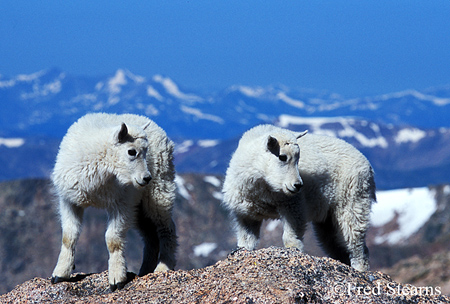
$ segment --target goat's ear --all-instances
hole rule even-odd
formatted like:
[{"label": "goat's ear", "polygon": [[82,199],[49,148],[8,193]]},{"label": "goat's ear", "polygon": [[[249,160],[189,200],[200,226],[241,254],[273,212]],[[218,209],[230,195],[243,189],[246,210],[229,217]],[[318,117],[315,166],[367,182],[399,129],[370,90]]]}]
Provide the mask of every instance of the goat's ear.
[{"label": "goat's ear", "polygon": [[143,124],[142,128],[144,131],[149,125],[150,127],[151,121],[147,122],[144,126]]},{"label": "goat's ear", "polygon": [[306,131],[295,134],[297,135],[297,139],[301,138],[302,137],[308,133],[308,130],[306,130]]},{"label": "goat's ear", "polygon": [[279,153],[280,147],[277,139],[276,138],[269,135],[267,141],[267,147],[268,151],[269,151],[273,154],[277,155],[278,157]]},{"label": "goat's ear", "polygon": [[114,141],[118,143],[124,143],[128,135],[128,129],[125,123],[122,123],[119,129],[118,127],[114,133]]}]

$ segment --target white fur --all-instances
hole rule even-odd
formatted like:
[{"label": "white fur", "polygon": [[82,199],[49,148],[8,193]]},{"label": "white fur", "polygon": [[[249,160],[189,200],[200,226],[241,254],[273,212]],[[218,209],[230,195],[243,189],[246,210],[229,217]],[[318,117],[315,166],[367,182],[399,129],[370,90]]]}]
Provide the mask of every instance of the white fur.
[{"label": "white fur", "polygon": [[[365,234],[368,227],[371,205],[375,200],[375,186],[372,169],[366,158],[355,148],[342,140],[330,137],[292,132],[288,130],[269,125],[261,125],[247,131],[242,137],[229,165],[223,187],[224,205],[230,211],[236,226],[238,246],[252,250],[257,246],[262,220],[272,218],[282,218],[284,225],[283,242],[286,247],[295,247],[303,251],[302,239],[307,221],[312,221],[318,237],[324,248],[332,257],[350,264],[356,269],[363,271],[369,269],[368,252],[365,242]],[[268,149],[268,141],[270,137],[276,138],[279,144],[279,152]],[[304,185],[297,194],[293,185],[300,182]],[[287,154],[287,161],[279,158],[281,154]],[[300,149],[300,162],[297,154]]]},{"label": "white fur", "polygon": [[[81,228],[83,210],[90,206],[107,209],[109,220],[105,238],[110,256],[109,261],[109,283],[115,287],[125,283],[127,278],[127,270],[124,255],[124,241],[127,230],[138,222],[138,217],[151,221],[156,227],[158,241],[152,240],[147,228],[141,229],[146,242],[146,250],[156,250],[156,253],[144,254],[144,261],[147,265],[157,262],[152,260],[158,257],[158,249],[147,248],[153,242],[159,243],[159,261],[158,270],[174,269],[175,264],[176,236],[172,218],[172,211],[175,193],[173,158],[173,144],[162,129],[146,117],[128,114],[121,115],[98,113],[84,116],[71,126],[61,143],[52,176],[52,181],[58,196],[63,238],[60,255],[52,276],[58,280],[68,279],[74,266],[74,255],[75,247]],[[140,204],[144,214],[138,214]]]}]

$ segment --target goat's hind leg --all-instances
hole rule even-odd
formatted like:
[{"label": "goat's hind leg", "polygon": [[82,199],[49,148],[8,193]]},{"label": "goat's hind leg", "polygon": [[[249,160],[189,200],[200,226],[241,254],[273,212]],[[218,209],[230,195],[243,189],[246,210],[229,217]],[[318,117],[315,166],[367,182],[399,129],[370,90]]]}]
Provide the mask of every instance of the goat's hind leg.
[{"label": "goat's hind leg", "polygon": [[178,245],[175,225],[172,219],[170,217],[165,224],[158,227],[157,228],[158,237],[159,241],[159,260],[157,265],[154,271],[157,272],[171,270],[175,269],[176,259],[176,250]]},{"label": "goat's hind leg", "polygon": [[158,262],[159,250],[160,245],[156,226],[152,219],[146,215],[141,203],[138,209],[137,220],[137,227],[143,239],[144,243],[143,261],[139,272],[139,276],[143,276],[154,271],[156,267]]},{"label": "goat's hind leg", "polygon": [[57,264],[52,274],[51,283],[56,283],[68,280],[72,271],[74,268],[74,261],[75,247],[80,234],[83,214],[84,209],[75,205],[68,201],[61,199],[59,206],[59,211],[61,219],[62,231],[62,244]]},{"label": "goat's hind leg", "polygon": [[349,253],[345,244],[345,241],[337,226],[333,221],[333,217],[330,213],[325,220],[321,222],[313,222],[313,225],[316,236],[319,241],[322,248],[332,259],[338,260],[345,264],[350,265]]},{"label": "goat's hind leg", "polygon": [[322,247],[331,257],[351,266],[358,271],[367,271],[369,268],[369,252],[364,240],[368,221],[357,221],[352,213],[345,216],[345,220],[340,221],[335,218],[334,214],[330,213],[325,221],[320,223],[313,223],[316,234],[321,243]]}]

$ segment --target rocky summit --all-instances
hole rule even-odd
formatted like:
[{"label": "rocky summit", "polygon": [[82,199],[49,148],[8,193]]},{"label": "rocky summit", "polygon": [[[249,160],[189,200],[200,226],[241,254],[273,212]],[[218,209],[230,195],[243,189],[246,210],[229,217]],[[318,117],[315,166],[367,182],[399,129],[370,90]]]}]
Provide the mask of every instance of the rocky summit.
[{"label": "rocky summit", "polygon": [[106,272],[91,274],[74,274],[71,281],[52,285],[49,279],[36,278],[19,285],[12,291],[0,297],[0,303],[366,303],[450,303],[450,297],[443,296],[439,286],[414,286],[395,282],[388,276],[380,272],[359,272],[333,259],[313,257],[294,249],[272,247],[254,251],[240,250],[211,266],[187,271],[182,270],[151,274],[143,277],[135,277],[120,291],[110,292]]}]

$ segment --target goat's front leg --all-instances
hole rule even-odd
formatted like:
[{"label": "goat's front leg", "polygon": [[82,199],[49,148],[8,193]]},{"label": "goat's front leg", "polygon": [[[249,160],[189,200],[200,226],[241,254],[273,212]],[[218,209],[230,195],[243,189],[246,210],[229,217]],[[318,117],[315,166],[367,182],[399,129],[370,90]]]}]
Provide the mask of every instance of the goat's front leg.
[{"label": "goat's front leg", "polygon": [[304,247],[303,242],[303,238],[306,228],[305,212],[304,211],[303,205],[295,203],[291,203],[289,204],[285,204],[284,208],[280,208],[280,214],[282,218],[283,222],[283,234],[282,238],[285,247],[289,248],[291,247],[296,248],[303,251]]},{"label": "goat's front leg", "polygon": [[244,248],[248,250],[254,250],[258,243],[260,235],[260,229],[262,224],[262,220],[256,220],[249,217],[233,214],[237,236],[237,244],[238,248]]},{"label": "goat's front leg", "polygon": [[61,249],[56,266],[52,274],[51,282],[56,283],[68,280],[72,271],[74,268],[74,261],[75,247],[80,234],[83,214],[83,209],[73,204],[69,200],[60,199],[59,207],[59,211],[61,219],[62,231],[62,242]]},{"label": "goat's front leg", "polygon": [[106,243],[109,253],[108,269],[109,273],[109,281],[111,290],[122,289],[127,282],[127,267],[124,253],[125,241],[125,237],[131,223],[130,215],[126,212],[120,212],[116,210],[109,212],[109,220],[107,230],[105,236]]}]

